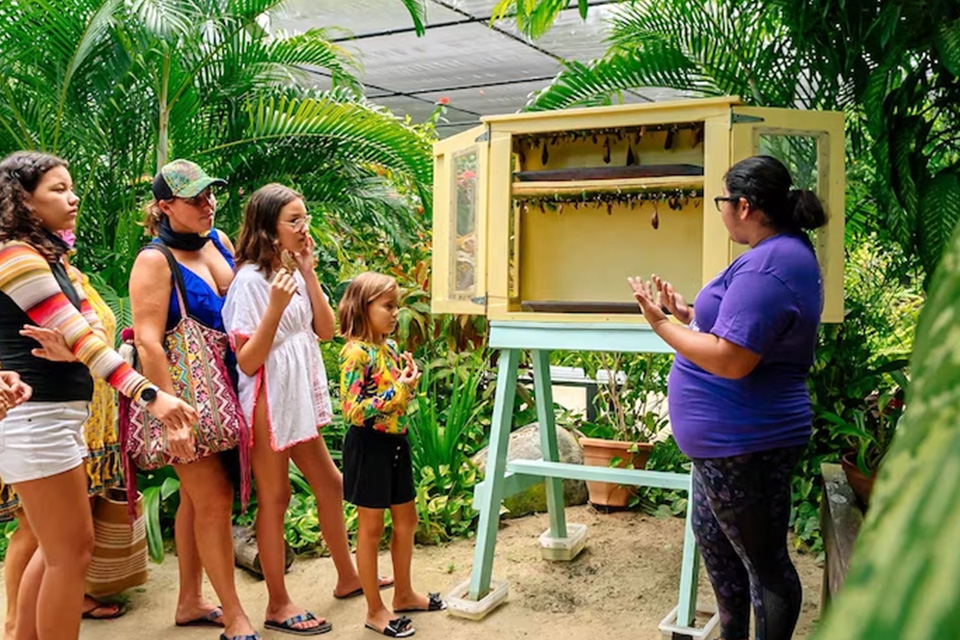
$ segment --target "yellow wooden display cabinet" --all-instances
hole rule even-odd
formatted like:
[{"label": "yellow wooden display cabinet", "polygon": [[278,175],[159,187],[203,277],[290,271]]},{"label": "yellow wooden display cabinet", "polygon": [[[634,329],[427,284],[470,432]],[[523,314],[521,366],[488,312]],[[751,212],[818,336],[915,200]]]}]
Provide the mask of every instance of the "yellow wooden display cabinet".
[{"label": "yellow wooden display cabinet", "polygon": [[659,273],[689,299],[745,249],[731,242],[712,198],[722,195],[722,177],[729,167],[741,159],[764,152],[784,160],[798,186],[816,191],[826,207],[829,223],[815,233],[814,242],[823,274],[825,322],[840,322],[843,316],[844,170],[844,114],[744,106],[736,96],[484,117],[482,125],[435,143],[433,312],[486,314],[491,320],[588,323],[643,323],[625,278]]}]

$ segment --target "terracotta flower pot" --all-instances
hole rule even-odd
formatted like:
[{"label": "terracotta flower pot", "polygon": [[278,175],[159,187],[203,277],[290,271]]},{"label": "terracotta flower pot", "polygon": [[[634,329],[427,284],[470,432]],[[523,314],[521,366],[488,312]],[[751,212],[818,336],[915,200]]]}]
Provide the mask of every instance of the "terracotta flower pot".
[{"label": "terracotta flower pot", "polygon": [[[610,467],[612,459],[621,458],[617,468],[624,468],[631,466],[636,469],[643,469],[654,445],[647,443],[637,443],[638,452],[632,453],[628,451],[632,447],[633,443],[593,438],[581,437],[579,441],[584,453],[584,464],[592,466]],[[587,485],[590,503],[600,506],[621,508],[626,507],[634,488],[613,483],[587,481]]]},{"label": "terracotta flower pot", "polygon": [[843,455],[841,461],[841,465],[846,475],[848,482],[853,490],[864,506],[868,506],[870,497],[873,487],[875,481],[876,473],[869,476],[863,474],[856,463],[856,452],[850,451]]}]

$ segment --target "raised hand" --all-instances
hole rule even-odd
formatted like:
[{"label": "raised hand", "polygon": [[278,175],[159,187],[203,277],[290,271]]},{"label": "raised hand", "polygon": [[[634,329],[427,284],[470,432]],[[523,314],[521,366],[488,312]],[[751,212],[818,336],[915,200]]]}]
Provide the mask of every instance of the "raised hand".
[{"label": "raised hand", "polygon": [[308,234],[304,248],[299,252],[293,255],[294,260],[299,270],[304,274],[312,274],[316,264],[314,253],[315,243],[312,237]]},{"label": "raised hand", "polygon": [[412,356],[409,352],[405,352],[401,355],[401,359],[405,364],[398,381],[405,385],[412,390],[415,389],[422,374]]},{"label": "raised hand", "polygon": [[659,302],[663,306],[682,323],[689,324],[692,322],[694,314],[693,309],[685,300],[683,296],[675,290],[672,284],[661,279],[658,275],[654,274],[652,278],[653,285],[659,295]]},{"label": "raised hand", "polygon": [[268,305],[282,312],[287,306],[297,290],[297,284],[291,273],[285,269],[280,269],[275,276],[271,284]]},{"label": "raised hand", "polygon": [[668,322],[666,315],[661,308],[659,301],[659,296],[654,287],[652,281],[645,282],[641,277],[629,277],[628,282],[632,290],[634,296],[645,318],[650,325],[654,327],[663,322]]}]

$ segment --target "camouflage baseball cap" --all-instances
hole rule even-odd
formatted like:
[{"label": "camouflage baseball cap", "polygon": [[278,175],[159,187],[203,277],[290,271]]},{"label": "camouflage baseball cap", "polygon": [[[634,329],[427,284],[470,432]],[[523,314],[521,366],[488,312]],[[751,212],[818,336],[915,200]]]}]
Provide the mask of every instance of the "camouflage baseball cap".
[{"label": "camouflage baseball cap", "polygon": [[175,197],[184,198],[191,198],[196,196],[212,185],[226,186],[227,182],[222,179],[210,177],[198,164],[182,159],[177,159],[163,166],[158,173],[153,184],[153,195],[158,200],[168,200]]}]

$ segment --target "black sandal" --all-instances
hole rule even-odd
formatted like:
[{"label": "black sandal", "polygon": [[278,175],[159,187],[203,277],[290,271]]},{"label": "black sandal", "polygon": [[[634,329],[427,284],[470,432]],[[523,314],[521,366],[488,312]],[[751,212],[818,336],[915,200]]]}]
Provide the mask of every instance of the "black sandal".
[{"label": "black sandal", "polygon": [[388,637],[397,638],[406,638],[414,635],[415,630],[412,626],[412,620],[403,615],[401,617],[391,620],[382,631],[367,621],[366,628],[376,631]]},{"label": "black sandal", "polygon": [[316,616],[310,612],[293,616],[282,622],[267,620],[264,623],[265,628],[301,636],[318,635],[332,631],[332,624],[325,620],[320,621],[317,626],[306,628],[298,628],[293,625],[303,622],[318,620]]},{"label": "black sandal", "polygon": [[433,592],[435,593],[428,593],[428,597],[429,601],[427,609],[417,608],[394,609],[395,613],[418,612],[428,612],[441,611],[446,609],[447,605],[442,599],[439,593]]}]

